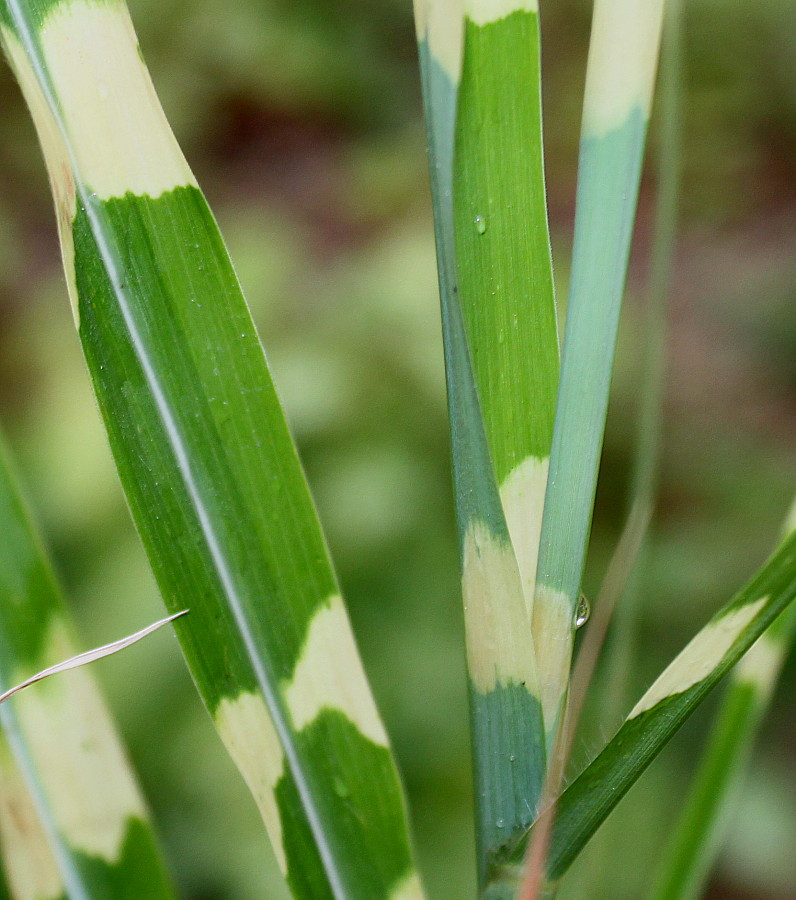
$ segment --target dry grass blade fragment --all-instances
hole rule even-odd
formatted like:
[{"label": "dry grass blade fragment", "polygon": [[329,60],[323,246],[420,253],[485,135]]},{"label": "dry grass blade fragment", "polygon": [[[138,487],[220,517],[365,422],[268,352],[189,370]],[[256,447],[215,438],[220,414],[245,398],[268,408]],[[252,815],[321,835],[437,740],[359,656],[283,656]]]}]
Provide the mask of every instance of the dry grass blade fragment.
[{"label": "dry grass blade fragment", "polygon": [[94,649],[82,652],[63,661],[46,668],[0,694],[0,704],[18,692],[31,685],[53,675],[85,665],[123,650],[167,624],[190,611],[186,609],[159,620],[132,634]]}]

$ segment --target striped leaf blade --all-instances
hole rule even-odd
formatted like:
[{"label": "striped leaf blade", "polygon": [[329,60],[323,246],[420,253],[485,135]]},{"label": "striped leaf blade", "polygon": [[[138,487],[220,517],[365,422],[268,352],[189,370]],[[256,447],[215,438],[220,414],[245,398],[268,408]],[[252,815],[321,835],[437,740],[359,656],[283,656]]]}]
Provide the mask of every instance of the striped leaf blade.
[{"label": "striped leaf blade", "polygon": [[[15,898],[56,898],[64,895],[75,900],[116,900],[118,886],[153,900],[169,900],[174,896],[148,819],[145,806],[95,682],[87,670],[73,670],[49,682],[34,685],[0,706],[3,737],[0,742],[0,827],[7,878]],[[65,606],[9,465],[5,451],[0,444],[0,627],[0,690],[6,690],[29,675],[74,654],[74,644]]]},{"label": "striped leaf blade", "polygon": [[[729,824],[729,817],[751,755],[756,734],[769,705],[778,677],[796,634],[796,604],[792,604],[757,640],[733,670],[709,737],[675,827],[671,833],[649,895],[654,900],[697,900],[701,896]],[[796,504],[786,521],[785,534],[792,532],[796,523]]]},{"label": "striped leaf blade", "polygon": [[415,6],[429,152],[440,289],[456,507],[462,575],[471,712],[479,877],[484,883],[493,851],[510,835],[522,831],[531,820],[546,769],[538,683],[521,578],[490,455],[459,296],[454,235],[453,174],[455,120],[461,58],[463,17],[460,4],[419,0]]},{"label": "striped leaf blade", "polygon": [[779,671],[789,648],[796,625],[795,610],[792,606],[785,615],[773,623],[736,667],[718,712],[692,784],[675,827],[671,834],[649,896],[654,900],[698,900],[702,896],[712,868],[717,859],[752,752],[755,738],[769,701]]},{"label": "striped leaf blade", "polygon": [[[549,700],[545,707],[549,741],[553,742],[564,709],[574,630],[574,614],[579,595],[590,529],[619,316],[625,280],[662,25],[663,0],[596,0],[589,54],[579,161],[574,245],[548,483],[543,516],[533,614],[534,631],[549,635],[538,649],[539,667],[551,677]],[[557,634],[548,628],[550,622],[561,623]]]},{"label": "striped leaf blade", "polygon": [[[795,532],[786,539],[764,565],[727,605],[718,612],[664,671],[636,705],[616,735],[558,799],[547,864],[547,876],[552,883],[557,882],[588,840],[677,730],[695,710],[710,691],[766,630],[788,607],[796,596],[796,536]],[[520,864],[526,839],[513,847],[506,847],[505,859]]]},{"label": "striped leaf blade", "polygon": [[[461,82],[458,93],[454,151],[453,196],[456,260],[459,296],[491,461],[521,578],[523,598],[514,619],[522,625],[523,639],[529,636],[541,521],[552,434],[558,367],[558,340],[543,169],[538,9],[534,0],[498,4],[487,0],[469,0],[465,4],[464,41]],[[546,688],[551,679],[543,664],[537,665],[543,713],[547,705]],[[539,646],[547,640],[544,622],[532,632],[537,664],[540,660]],[[506,672],[504,684],[514,690],[524,680],[519,673]],[[504,724],[508,733],[523,728],[511,715]],[[525,797],[532,808],[539,797]]]},{"label": "striped leaf blade", "polygon": [[192,611],[176,629],[196,684],[224,741],[256,799],[290,887],[296,897],[411,898],[422,896],[411,858],[403,796],[388,741],[368,687],[308,489],[245,302],[213,217],[166,123],[140,55],[125,5],[117,0],[3,0],[4,43],[36,121],[54,191],[66,272],[79,335],[128,501],[168,609]]}]

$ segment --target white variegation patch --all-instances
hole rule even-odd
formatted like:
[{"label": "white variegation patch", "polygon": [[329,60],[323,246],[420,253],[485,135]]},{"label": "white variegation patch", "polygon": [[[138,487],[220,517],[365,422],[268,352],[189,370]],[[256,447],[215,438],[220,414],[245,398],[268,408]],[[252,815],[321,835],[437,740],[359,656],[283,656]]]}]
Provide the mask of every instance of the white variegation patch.
[{"label": "white variegation patch", "polygon": [[42,24],[40,38],[45,64],[56,90],[78,177],[101,199],[123,196],[127,192],[157,196],[178,186],[196,183],[170,129],[139,51],[135,33],[124,3],[98,3],[87,0],[73,0],[54,5]]},{"label": "white variegation patch", "polygon": [[[146,819],[145,807],[104,703],[92,678],[86,670],[77,668],[21,691],[14,701],[20,728],[30,749],[37,773],[50,804],[58,829],[70,847],[113,864],[119,861],[129,818]],[[74,652],[64,624],[56,622],[51,628],[43,661],[64,659]]]},{"label": "white variegation patch", "polygon": [[413,871],[407,877],[400,881],[396,887],[391,892],[389,896],[389,900],[424,900],[424,892],[418,875]]},{"label": "white variegation patch", "polygon": [[78,302],[75,279],[72,225],[76,209],[76,195],[71,163],[62,135],[25,53],[15,35],[6,28],[2,28],[3,42],[11,65],[15,73],[32,116],[47,167],[55,205],[58,229],[68,290],[75,322],[79,325]]},{"label": "white variegation patch", "polygon": [[562,711],[569,678],[572,648],[573,613],[571,604],[565,593],[545,586],[537,585],[533,606],[532,621],[542,709],[546,727],[550,733],[554,732]]},{"label": "white variegation patch", "polygon": [[584,102],[583,126],[585,135],[600,136],[621,126],[636,107],[648,119],[655,79],[663,16],[663,0],[596,0],[593,17]]},{"label": "white variegation patch", "polygon": [[230,755],[243,776],[254,798],[263,819],[279,865],[284,874],[287,870],[287,862],[284,850],[282,824],[274,793],[274,789],[284,771],[284,755],[270,716],[261,695],[253,692],[243,692],[234,699],[223,699],[212,716],[217,729]]},{"label": "white variegation patch", "polygon": [[531,630],[517,565],[511,545],[495,538],[484,524],[475,521],[469,527],[464,538],[462,585],[467,643],[468,673],[475,689],[481,693],[487,693],[499,685],[524,684],[532,695],[537,696],[538,684]]},{"label": "white variegation patch", "polygon": [[414,0],[415,21],[418,41],[426,41],[429,52],[455,86],[460,81],[463,48],[464,0]]},{"label": "white variegation patch", "polygon": [[30,795],[21,774],[5,744],[0,747],[0,851],[2,855],[4,874],[14,900],[53,900],[64,895],[65,889],[47,838]]},{"label": "white variegation patch", "polygon": [[796,500],[794,500],[787,514],[783,527],[783,539],[791,535],[796,529]]},{"label": "white variegation patch", "polygon": [[785,646],[779,641],[764,633],[755,643],[736,666],[733,672],[733,677],[736,682],[741,682],[753,685],[765,699],[769,696],[777,680],[784,660]]},{"label": "white variegation patch", "polygon": [[543,511],[549,460],[529,456],[513,469],[500,487],[500,495],[506,521],[520,572],[527,609],[530,615],[533,603],[542,515]]},{"label": "white variegation patch", "polygon": [[498,21],[517,11],[538,12],[538,0],[465,0],[465,8],[467,16],[474,24],[481,26]]},{"label": "white variegation patch", "polygon": [[307,636],[291,678],[282,684],[283,695],[295,729],[299,731],[314,721],[324,709],[339,710],[352,722],[365,737],[382,746],[388,746],[388,739],[371,693],[354,639],[347,613],[341,597],[334,595],[316,612],[309,625]]},{"label": "white variegation patch", "polygon": [[706,678],[730,649],[740,634],[769,600],[767,596],[733,610],[705,626],[664,671],[632,710],[627,719],[631,719],[652,708],[670,696],[682,693]]}]

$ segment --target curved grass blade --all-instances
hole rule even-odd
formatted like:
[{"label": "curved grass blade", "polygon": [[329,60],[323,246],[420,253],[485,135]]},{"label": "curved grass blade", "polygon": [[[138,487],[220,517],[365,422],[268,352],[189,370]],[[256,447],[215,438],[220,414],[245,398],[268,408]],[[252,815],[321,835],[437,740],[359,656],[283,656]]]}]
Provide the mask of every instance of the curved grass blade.
[{"label": "curved grass blade", "polygon": [[[795,532],[787,538],[758,572],[725,607],[718,612],[664,671],[636,705],[616,735],[559,798],[546,869],[548,882],[556,883],[592,835],[677,730],[698,706],[708,693],[796,597],[796,536]],[[519,864],[528,836],[518,844],[504,849],[507,863]]]},{"label": "curved grass blade", "polygon": [[[650,893],[651,900],[697,900],[701,896],[711,868],[716,858],[743,775],[747,768],[757,730],[769,704],[773,690],[796,631],[796,606],[792,605],[762,635],[733,670],[707,744],[679,819],[666,848]],[[786,531],[792,531],[796,523],[796,505],[793,506]]]},{"label": "curved grass blade", "polygon": [[536,672],[521,579],[490,457],[458,294],[452,196],[455,111],[459,81],[463,17],[461,4],[420,0],[415,4],[421,74],[428,139],[443,328],[457,521],[462,567],[472,731],[479,880],[484,883],[494,848],[531,821],[541,787],[545,767],[543,730]]},{"label": "curved grass blade", "polygon": [[[534,634],[545,631],[550,637],[537,647],[540,671],[549,672],[551,700],[544,706],[549,745],[555,740],[565,702],[574,630],[574,613],[579,593],[591,521],[619,315],[636,206],[640,173],[661,31],[663,0],[596,0],[586,82],[578,177],[574,246],[555,422],[542,526],[533,614]],[[557,635],[547,630],[550,621],[561,622]]]},{"label": "curved grass blade", "polygon": [[[117,886],[124,884],[128,895],[164,900],[174,897],[143,804],[107,711],[92,677],[84,670],[75,670],[59,679],[31,688],[0,708],[4,736],[0,741],[0,836],[3,843],[6,873],[15,898],[56,898],[63,895],[73,900],[117,900]],[[14,682],[23,682],[3,693],[2,700],[43,676],[25,679],[25,674],[71,654],[73,645],[65,607],[15,482],[4,449],[0,443],[0,611],[0,690]],[[63,671],[65,664],[50,666],[49,671]],[[69,668],[82,664],[71,660]]]},{"label": "curved grass blade", "polygon": [[31,108],[45,154],[56,202],[64,261],[78,331],[127,498],[168,610],[192,609],[175,627],[195,682],[221,736],[254,795],[293,894],[309,898],[413,898],[422,895],[411,858],[403,796],[388,741],[368,687],[308,489],[248,310],[213,217],[168,127],[140,54],[125,5],[116,0],[1,0],[0,13],[4,46]]}]

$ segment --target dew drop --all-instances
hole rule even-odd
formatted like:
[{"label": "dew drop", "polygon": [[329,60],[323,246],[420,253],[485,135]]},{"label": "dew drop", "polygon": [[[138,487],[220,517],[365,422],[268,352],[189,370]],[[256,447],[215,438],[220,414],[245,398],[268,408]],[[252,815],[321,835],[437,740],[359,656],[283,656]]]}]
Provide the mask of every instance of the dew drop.
[{"label": "dew drop", "polygon": [[478,233],[481,235],[485,234],[487,228],[486,221],[484,217],[480,215],[476,215],[474,221]]},{"label": "dew drop", "polygon": [[496,827],[500,829],[504,828],[505,826],[505,820],[501,818],[498,818],[496,822]]},{"label": "dew drop", "polygon": [[584,593],[580,592],[576,605],[574,619],[574,624],[576,629],[581,628],[589,620],[591,609],[590,604]]}]

